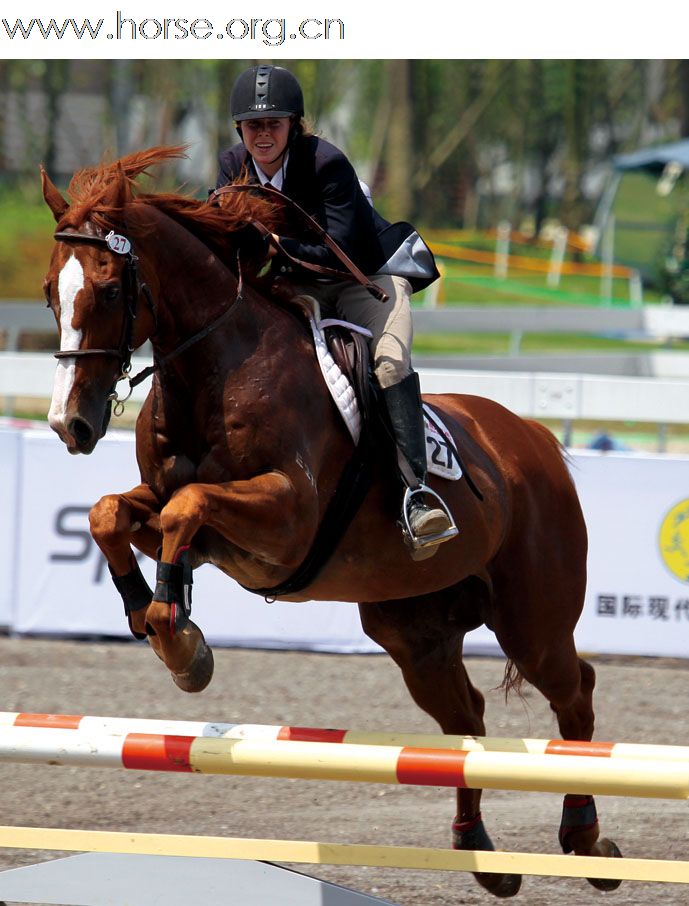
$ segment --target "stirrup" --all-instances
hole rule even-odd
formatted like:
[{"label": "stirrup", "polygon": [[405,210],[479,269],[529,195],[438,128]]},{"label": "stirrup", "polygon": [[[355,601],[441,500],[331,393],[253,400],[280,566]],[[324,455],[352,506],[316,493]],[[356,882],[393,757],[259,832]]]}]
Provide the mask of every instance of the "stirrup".
[{"label": "stirrup", "polygon": [[[440,496],[425,484],[421,483],[415,488],[406,487],[402,505],[402,516],[403,522],[402,529],[410,545],[416,550],[420,550],[437,545],[458,535],[459,531],[452,515],[447,506]],[[442,532],[421,537],[414,535],[409,520],[409,514],[411,502],[416,495],[427,495],[434,498],[450,522],[450,526]]]}]

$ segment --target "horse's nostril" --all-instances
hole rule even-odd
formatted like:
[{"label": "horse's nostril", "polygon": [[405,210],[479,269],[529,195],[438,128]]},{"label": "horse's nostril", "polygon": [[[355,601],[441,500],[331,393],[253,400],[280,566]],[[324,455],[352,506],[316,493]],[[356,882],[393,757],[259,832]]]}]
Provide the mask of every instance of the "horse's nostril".
[{"label": "horse's nostril", "polygon": [[89,424],[81,418],[74,418],[70,423],[69,428],[70,432],[77,442],[79,446],[87,446],[91,443],[93,436],[93,430]]}]

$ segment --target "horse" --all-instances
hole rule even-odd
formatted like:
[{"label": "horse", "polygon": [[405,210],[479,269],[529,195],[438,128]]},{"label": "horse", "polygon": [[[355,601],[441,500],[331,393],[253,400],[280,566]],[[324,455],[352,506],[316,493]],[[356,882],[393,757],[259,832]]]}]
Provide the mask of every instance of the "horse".
[{"label": "horse", "polygon": [[[188,617],[192,568],[209,562],[251,591],[289,601],[334,600],[358,604],[363,630],[395,659],[413,700],[449,734],[485,735],[483,695],[472,685],[461,658],[464,635],[484,623],[494,632],[506,656],[505,690],[528,681],[548,699],[563,739],[592,739],[594,669],[576,653],[573,632],[584,603],[588,535],[563,448],[546,428],[478,395],[427,395],[426,401],[448,429],[478,492],[465,480],[430,479],[463,527],[456,538],[439,546],[432,559],[413,560],[396,525],[401,491],[391,460],[374,455],[369,483],[339,540],[302,589],[289,584],[315,545],[325,515],[352,460],[354,444],[322,380],[300,301],[287,302],[260,275],[266,249],[258,243],[242,258],[242,246],[254,221],[270,230],[282,215],[250,191],[224,198],[222,205],[181,194],[144,192],[135,180],[151,166],[181,155],[180,148],[154,148],[77,172],[68,187],[68,202],[42,169],[43,196],[58,225],[44,291],[57,323],[61,343],[48,421],[71,453],[90,453],[107,430],[118,379],[129,376],[131,352],[149,339],[153,347],[152,385],[136,423],[136,453],[142,482],[128,492],[108,494],[91,508],[90,527],[125,605],[132,633],[148,642],[183,691],[201,691],[211,679],[214,660],[201,631]],[[619,857],[617,845],[601,837],[592,796],[565,796],[558,841],[566,853]],[[493,850],[480,813],[481,789],[459,789],[451,844],[458,850]],[[516,895],[522,878],[515,874],[475,873],[480,885],[499,897]],[[139,571],[133,548],[158,562],[156,589],[152,592]],[[599,889],[611,889],[621,882],[590,879]]]}]

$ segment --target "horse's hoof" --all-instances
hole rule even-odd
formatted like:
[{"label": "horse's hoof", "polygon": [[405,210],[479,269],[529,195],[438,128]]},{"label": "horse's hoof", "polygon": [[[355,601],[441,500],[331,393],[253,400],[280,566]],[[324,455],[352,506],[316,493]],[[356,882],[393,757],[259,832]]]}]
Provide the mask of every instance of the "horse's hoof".
[{"label": "horse's hoof", "polygon": [[[594,845],[590,854],[594,856],[598,856],[614,858],[622,858],[621,852],[614,842],[606,838],[600,838]],[[621,879],[600,879],[591,878],[587,879],[592,886],[601,891],[611,891],[617,889],[621,883]]]},{"label": "horse's hoof", "polygon": [[[487,832],[479,813],[474,820],[463,825],[457,822],[453,823],[453,849],[463,851],[494,851],[495,848]],[[497,897],[502,898],[512,897],[517,894],[521,886],[522,876],[517,874],[504,874],[484,872],[474,872],[474,877],[482,887]]]},{"label": "horse's hoof", "polygon": [[517,874],[496,874],[482,872],[484,873],[474,873],[474,876],[480,885],[495,896],[501,898],[506,898],[513,897],[519,892],[522,880],[522,876]]},{"label": "horse's hoof", "polygon": [[206,645],[205,641],[201,641],[190,663],[185,671],[180,673],[171,673],[172,679],[181,690],[191,693],[200,692],[206,688],[212,679],[214,667],[214,660],[212,650]]}]

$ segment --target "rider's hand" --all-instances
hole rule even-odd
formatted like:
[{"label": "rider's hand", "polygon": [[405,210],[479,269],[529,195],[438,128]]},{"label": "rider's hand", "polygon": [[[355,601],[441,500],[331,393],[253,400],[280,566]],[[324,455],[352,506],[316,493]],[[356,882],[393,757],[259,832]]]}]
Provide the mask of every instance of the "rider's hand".
[{"label": "rider's hand", "polygon": [[249,223],[234,233],[234,240],[238,249],[245,260],[252,260],[261,262],[272,256],[273,251],[269,244],[269,236],[264,234],[253,225]]}]

